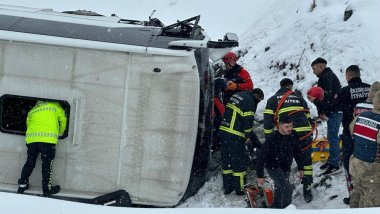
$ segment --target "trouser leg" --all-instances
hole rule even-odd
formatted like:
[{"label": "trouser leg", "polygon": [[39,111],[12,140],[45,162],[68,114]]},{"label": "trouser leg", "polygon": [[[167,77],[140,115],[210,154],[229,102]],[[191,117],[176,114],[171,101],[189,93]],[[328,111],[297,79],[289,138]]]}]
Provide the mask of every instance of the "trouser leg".
[{"label": "trouser leg", "polygon": [[329,164],[335,167],[339,167],[340,151],[339,144],[339,140],[340,140],[338,135],[339,133],[339,129],[342,118],[342,114],[337,112],[333,112],[335,113],[332,113],[327,121],[327,136],[329,144]]},{"label": "trouser leg", "polygon": [[363,188],[363,183],[362,179],[363,177],[363,173],[366,167],[364,166],[362,161],[352,156],[350,159],[350,170],[352,173],[353,181],[352,179],[353,187],[350,199],[350,208],[358,208],[362,206],[362,202]]},{"label": "trouser leg", "polygon": [[348,174],[348,175],[350,174],[349,167],[349,162],[350,158],[353,153],[353,143],[354,143],[352,138],[350,134],[344,134],[343,137],[342,142],[343,140],[343,163],[344,167]]},{"label": "trouser leg", "polygon": [[[303,188],[303,192],[304,198],[306,202],[310,202],[313,198],[311,191],[311,186],[313,182],[313,172],[312,159],[311,155],[312,151],[311,145],[312,141],[312,137],[311,137],[301,140],[300,139],[300,144],[303,149],[302,158],[303,163],[304,167],[304,176],[302,179]],[[299,135],[301,136],[305,136],[309,132],[300,132]]]},{"label": "trouser leg", "polygon": [[53,161],[55,157],[55,145],[53,144],[44,143],[42,146],[41,150],[42,170],[42,188],[44,192],[49,191],[51,188],[52,173],[52,169]]},{"label": "trouser leg", "polygon": [[29,183],[29,178],[32,173],[35,166],[37,157],[38,157],[39,151],[39,147],[38,143],[30,143],[32,144],[27,144],[27,159],[22,169],[21,176],[18,182],[18,184],[25,184]]},{"label": "trouser leg", "polygon": [[239,195],[243,194],[243,190],[244,186],[246,183],[246,170],[248,161],[247,156],[245,152],[245,147],[244,143],[245,143],[243,139],[236,139],[238,140],[234,141],[230,148],[231,148],[231,165],[233,172],[233,184],[235,192]]},{"label": "trouser leg", "polygon": [[380,173],[380,163],[374,162],[375,163],[370,163],[364,162],[363,165],[366,166],[362,175],[362,185],[363,191],[361,196],[361,200],[359,206],[360,207],[380,207],[380,179],[379,181]]},{"label": "trouser leg", "polygon": [[233,185],[235,192],[237,195],[241,195],[244,194],[243,188],[246,183],[246,171],[242,171],[244,172],[234,172],[233,175]]},{"label": "trouser leg", "polygon": [[276,169],[267,169],[267,171],[269,175],[274,182],[275,186],[274,202],[272,206],[272,208],[284,208],[288,206],[291,203],[292,199],[293,188],[291,186],[289,180],[289,172],[284,172],[280,169],[278,168],[274,168]]},{"label": "trouser leg", "polygon": [[311,145],[309,149],[308,147],[312,142],[312,138],[310,137],[305,139],[300,142],[302,146],[304,149],[302,155],[303,162],[304,168],[304,176],[302,179],[302,181],[303,185],[309,187],[313,182],[313,170],[312,159],[311,155],[312,151]]},{"label": "trouser leg", "polygon": [[233,173],[231,165],[231,159],[229,146],[230,142],[229,143],[227,139],[222,139],[221,142],[221,149],[222,167],[223,185],[224,193],[227,194],[231,193],[233,191],[233,187],[232,174]]}]

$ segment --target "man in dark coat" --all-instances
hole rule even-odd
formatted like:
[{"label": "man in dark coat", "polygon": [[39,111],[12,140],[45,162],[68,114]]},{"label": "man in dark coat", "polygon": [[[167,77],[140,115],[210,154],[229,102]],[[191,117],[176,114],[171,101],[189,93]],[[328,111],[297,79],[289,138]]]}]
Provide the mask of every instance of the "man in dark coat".
[{"label": "man in dark coat", "polygon": [[253,131],[253,125],[254,115],[257,109],[257,105],[264,97],[263,91],[257,88],[249,91],[238,92],[232,96],[227,104],[219,130],[219,136],[221,143],[222,167],[223,178],[224,194],[230,194],[233,190],[238,195],[245,194],[242,190],[245,184],[246,178],[246,171],[248,160],[245,150],[246,142],[254,143],[256,147],[260,147],[261,145],[257,137]]},{"label": "man in dark coat", "polygon": [[329,157],[327,162],[320,167],[320,169],[326,169],[326,171],[322,173],[324,175],[337,173],[340,169],[339,164],[340,157],[339,138],[339,129],[342,118],[342,112],[338,111],[338,109],[335,104],[335,97],[340,89],[341,89],[341,85],[339,80],[332,70],[327,66],[327,61],[322,58],[316,58],[311,64],[312,69],[314,74],[318,77],[318,86],[324,90],[324,100],[319,100],[314,97],[308,95],[308,99],[317,107],[319,116],[321,120],[327,120],[327,136],[329,144]]},{"label": "man in dark coat", "polygon": [[[303,148],[302,156],[303,155],[304,176],[302,181],[303,185],[303,193],[305,201],[308,202],[312,201],[313,197],[311,191],[311,185],[313,182],[313,173],[311,153],[312,151],[311,147],[312,137],[311,133],[312,129],[309,109],[306,102],[300,93],[292,91],[293,82],[290,78],[285,78],[280,81],[281,88],[273,96],[268,99],[266,107],[264,111],[264,132],[267,137],[273,134],[273,129],[278,121],[274,121],[280,119],[284,115],[291,117],[293,124],[295,130],[301,139],[299,141],[299,146]],[[282,98],[287,95],[286,99],[283,100],[283,103],[279,104]]]},{"label": "man in dark coat", "polygon": [[343,124],[343,164],[346,171],[349,172],[349,159],[352,154],[353,150],[353,141],[352,137],[350,133],[349,126],[353,118],[353,114],[354,108],[358,103],[363,102],[368,98],[369,91],[370,89],[370,85],[366,83],[363,83],[360,77],[360,68],[356,65],[350,65],[346,70],[346,78],[348,85],[342,88],[338,93],[336,99],[336,103],[339,109],[343,110],[342,126]]},{"label": "man in dark coat", "polygon": [[297,162],[299,173],[299,178],[304,176],[302,156],[302,147],[300,146],[298,133],[293,130],[293,122],[288,115],[284,114],[279,119],[278,130],[274,131],[274,133],[267,138],[262,148],[258,153],[257,164],[257,182],[260,187],[265,183],[264,174],[264,167],[272,180],[274,181],[275,187],[275,196],[272,208],[285,208],[291,203],[292,199],[293,188],[289,181],[289,175],[291,170],[291,166],[294,158]]},{"label": "man in dark coat", "polygon": [[[349,126],[353,119],[354,109],[358,103],[361,103],[367,100],[369,93],[370,89],[370,85],[366,83],[363,83],[360,77],[360,68],[356,65],[350,65],[346,70],[346,78],[348,85],[342,88],[338,93],[336,100],[336,104],[343,112],[343,116],[342,120],[343,130],[342,138],[343,146],[343,165],[346,171],[346,178],[348,182],[348,187],[349,191],[350,189],[351,176],[349,170],[349,162],[350,158],[353,153],[353,149],[354,143],[352,135],[351,137]],[[344,198],[344,202],[349,204],[350,197]]]}]

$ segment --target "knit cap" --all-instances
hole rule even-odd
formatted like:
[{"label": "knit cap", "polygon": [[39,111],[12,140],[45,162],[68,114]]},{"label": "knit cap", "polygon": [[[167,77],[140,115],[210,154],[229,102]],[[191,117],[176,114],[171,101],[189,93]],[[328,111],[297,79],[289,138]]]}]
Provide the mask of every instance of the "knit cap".
[{"label": "knit cap", "polygon": [[323,100],[324,96],[324,90],[320,87],[316,87],[318,86],[310,88],[307,92],[307,96],[308,95],[315,98],[315,99],[322,100]]}]

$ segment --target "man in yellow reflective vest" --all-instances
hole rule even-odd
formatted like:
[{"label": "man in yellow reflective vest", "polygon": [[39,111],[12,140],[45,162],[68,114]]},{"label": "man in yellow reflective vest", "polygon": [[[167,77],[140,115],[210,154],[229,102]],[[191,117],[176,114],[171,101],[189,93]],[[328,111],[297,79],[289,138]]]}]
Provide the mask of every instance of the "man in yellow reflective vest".
[{"label": "man in yellow reflective vest", "polygon": [[17,193],[21,194],[29,188],[29,178],[33,171],[39,153],[41,153],[42,167],[42,188],[44,197],[48,197],[59,192],[60,190],[60,185],[52,186],[51,182],[52,166],[55,155],[55,148],[58,142],[58,137],[64,134],[66,128],[67,120],[64,109],[56,102],[52,102],[38,101],[34,107],[29,111],[26,122],[27,128],[25,140],[27,148],[27,159],[24,165],[21,173],[21,177],[18,181],[19,186]]},{"label": "man in yellow reflective vest", "polygon": [[219,130],[219,135],[221,143],[222,168],[223,180],[224,194],[230,194],[233,190],[238,195],[245,194],[242,190],[246,181],[246,171],[248,160],[245,150],[246,143],[255,144],[256,147],[262,146],[261,145],[253,131],[253,125],[254,115],[257,108],[257,104],[264,98],[264,92],[260,89],[257,88],[252,90],[239,92],[232,96],[227,104]]},{"label": "man in yellow reflective vest", "polygon": [[[264,131],[266,139],[272,135],[276,124],[283,114],[289,115],[294,124],[294,129],[300,138],[301,138],[299,142],[303,149],[303,157],[304,175],[302,180],[303,186],[303,193],[305,201],[309,203],[313,198],[311,190],[311,186],[313,182],[313,173],[311,153],[311,149],[312,135],[308,136],[312,130],[310,114],[308,110],[308,106],[302,95],[297,92],[292,93],[293,82],[290,78],[285,78],[280,81],[281,88],[271,97],[267,100],[267,104],[264,113]],[[287,96],[287,97],[282,100],[283,96]]]}]

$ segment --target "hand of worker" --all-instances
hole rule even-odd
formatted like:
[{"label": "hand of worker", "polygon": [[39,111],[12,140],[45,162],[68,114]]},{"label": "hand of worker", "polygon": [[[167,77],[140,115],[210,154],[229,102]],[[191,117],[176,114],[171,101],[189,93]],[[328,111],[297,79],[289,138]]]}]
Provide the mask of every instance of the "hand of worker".
[{"label": "hand of worker", "polygon": [[304,171],[303,170],[299,170],[298,175],[299,178],[303,178],[304,176]]},{"label": "hand of worker", "polygon": [[327,121],[328,119],[328,117],[324,114],[320,114],[319,116],[322,121]]},{"label": "hand of worker", "polygon": [[227,84],[227,89],[226,87],[227,92],[229,90],[237,90],[238,86],[237,84],[231,81],[228,81]]},{"label": "hand of worker", "polygon": [[256,179],[258,186],[264,186],[265,182],[265,178],[258,178]]}]

